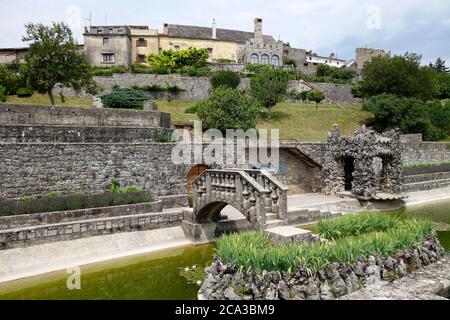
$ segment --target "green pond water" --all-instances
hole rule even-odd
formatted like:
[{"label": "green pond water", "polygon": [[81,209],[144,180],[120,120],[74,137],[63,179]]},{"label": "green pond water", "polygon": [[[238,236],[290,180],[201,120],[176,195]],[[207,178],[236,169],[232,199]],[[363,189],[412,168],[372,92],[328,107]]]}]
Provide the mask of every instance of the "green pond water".
[{"label": "green pond water", "polygon": [[[204,267],[210,264],[214,253],[214,245],[204,245],[200,246],[191,246],[131,257],[81,267],[81,290],[68,290],[66,283],[69,275],[64,271],[57,272],[6,283],[0,285],[0,300],[69,300],[73,299],[94,300],[116,300],[120,299],[147,300],[195,300],[199,288],[196,282],[196,274],[201,273]],[[403,209],[393,214],[411,217],[428,217],[437,223],[436,225],[439,230],[446,230],[450,224],[450,200]],[[437,233],[445,248],[450,251],[450,231],[441,231]],[[186,273],[186,268],[190,269]]]}]

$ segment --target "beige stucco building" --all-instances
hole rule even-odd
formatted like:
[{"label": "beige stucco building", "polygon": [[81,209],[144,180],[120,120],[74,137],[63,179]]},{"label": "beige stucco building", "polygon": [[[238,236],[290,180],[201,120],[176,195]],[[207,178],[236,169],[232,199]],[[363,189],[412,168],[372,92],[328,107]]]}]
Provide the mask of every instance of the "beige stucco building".
[{"label": "beige stucco building", "polygon": [[[163,32],[159,33],[157,29],[151,29],[146,26],[93,26],[86,29],[84,34],[85,44],[85,54],[92,64],[96,66],[122,65],[129,66],[134,63],[147,63],[149,55],[166,50],[176,50],[187,49],[191,47],[208,49],[209,55],[209,62],[223,61],[238,62],[238,54],[245,44],[255,37],[255,32],[250,32],[217,28],[214,21],[212,27],[205,27],[169,24],[164,24]],[[265,43],[272,45],[277,43],[273,37],[264,35],[263,39]],[[261,23],[262,19],[256,19]]]}]

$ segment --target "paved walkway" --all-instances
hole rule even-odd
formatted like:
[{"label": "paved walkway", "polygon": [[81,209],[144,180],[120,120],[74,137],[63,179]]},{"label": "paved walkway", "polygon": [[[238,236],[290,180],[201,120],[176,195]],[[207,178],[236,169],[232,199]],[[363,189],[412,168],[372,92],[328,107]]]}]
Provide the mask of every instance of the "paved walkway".
[{"label": "paved walkway", "polygon": [[410,197],[409,198],[405,200],[407,206],[412,205],[420,204],[433,201],[437,201],[441,200],[450,199],[450,187],[446,187],[446,188],[435,189],[426,191],[421,191],[406,193]]}]

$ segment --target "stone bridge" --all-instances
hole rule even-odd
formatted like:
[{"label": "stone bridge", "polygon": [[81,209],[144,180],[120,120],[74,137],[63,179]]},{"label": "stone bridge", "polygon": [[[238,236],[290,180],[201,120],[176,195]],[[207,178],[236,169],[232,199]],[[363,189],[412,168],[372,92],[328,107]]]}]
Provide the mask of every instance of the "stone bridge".
[{"label": "stone bridge", "polygon": [[269,173],[257,170],[246,170],[233,169],[229,170],[208,170],[202,173],[193,183],[193,210],[185,213],[185,220],[192,224],[206,224],[222,221],[221,212],[228,205],[232,206],[244,215],[253,227],[257,229],[264,229],[266,226],[267,216],[287,222],[287,195],[288,189]]}]

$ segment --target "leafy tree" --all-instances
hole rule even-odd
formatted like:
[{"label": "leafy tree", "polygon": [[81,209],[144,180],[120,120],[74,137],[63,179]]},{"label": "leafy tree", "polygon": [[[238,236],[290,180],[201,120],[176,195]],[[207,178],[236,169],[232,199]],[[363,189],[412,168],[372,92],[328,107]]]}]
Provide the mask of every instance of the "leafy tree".
[{"label": "leafy tree", "polygon": [[432,68],[438,72],[444,72],[448,73],[450,70],[447,66],[446,68],[446,61],[439,57],[434,64],[432,63],[428,66]]},{"label": "leafy tree", "polygon": [[318,110],[318,104],[322,102],[326,97],[324,93],[322,91],[316,90],[312,90],[307,92],[307,99],[310,101],[314,101],[316,105],[316,110]]},{"label": "leafy tree", "polygon": [[79,51],[70,29],[65,23],[54,23],[50,26],[46,26],[42,24],[26,24],[26,33],[23,37],[23,41],[31,42],[29,50],[26,56],[26,67],[25,71],[32,87],[42,93],[47,93],[50,99],[52,105],[56,105],[53,92],[54,87],[58,84],[78,90],[84,89],[90,93],[95,93],[99,89],[92,78],[91,67],[83,54]]},{"label": "leafy tree", "polygon": [[252,96],[256,98],[260,103],[264,107],[268,109],[269,113],[269,119],[271,116],[271,109],[278,103],[282,101],[286,95],[288,87],[289,80],[289,76],[287,72],[281,69],[277,68],[266,67],[262,67],[251,79],[251,92]]},{"label": "leafy tree", "polygon": [[213,88],[217,88],[221,86],[225,86],[234,89],[236,89],[239,85],[241,81],[240,77],[237,73],[230,71],[215,71],[211,77],[211,83]]},{"label": "leafy tree", "polygon": [[331,76],[332,72],[332,67],[326,64],[319,64],[317,67],[317,71],[316,73],[318,77],[324,77]]},{"label": "leafy tree", "polygon": [[363,95],[367,97],[371,97],[385,93],[405,97],[413,97],[427,100],[432,98],[434,87],[433,78],[428,69],[420,66],[419,55],[408,53],[404,56],[397,56],[393,57],[379,56],[366,63],[363,70],[364,80],[362,91]]},{"label": "leafy tree", "polygon": [[196,105],[198,109],[198,116],[203,123],[203,127],[205,130],[212,129],[217,129],[224,133],[225,133],[227,129],[241,129],[245,131],[256,127],[258,119],[260,115],[260,104],[253,98],[240,91],[226,87],[220,87],[213,90],[209,99],[201,102]]},{"label": "leafy tree", "polygon": [[364,98],[363,93],[363,81],[359,81],[355,83],[354,83],[351,89],[351,92],[354,97],[359,98]]},{"label": "leafy tree", "polygon": [[14,64],[0,64],[0,83],[5,89],[6,95],[11,95],[15,94],[20,87],[26,87],[27,81],[23,74],[24,66],[13,63]]},{"label": "leafy tree", "polygon": [[143,91],[130,88],[117,88],[113,89],[111,93],[102,96],[101,99],[105,107],[110,108],[137,109],[143,110],[144,102],[148,100],[147,95]]},{"label": "leafy tree", "polygon": [[333,80],[337,79],[344,80],[350,80],[356,77],[356,71],[345,67],[338,68],[336,67],[332,67],[328,65],[324,64],[319,64],[317,67],[317,77],[321,78],[328,78],[324,80]]},{"label": "leafy tree", "polygon": [[190,49],[178,50],[165,50],[157,54],[153,54],[149,56],[149,61],[150,67],[160,72],[158,73],[166,73],[160,70],[164,70],[171,71],[180,70],[186,67],[203,68],[207,65],[207,61],[209,54],[206,49],[188,48]]},{"label": "leafy tree", "polygon": [[450,103],[443,105],[438,100],[425,102],[415,98],[398,97],[393,95],[383,94],[384,95],[374,96],[364,103],[363,110],[373,113],[375,117],[369,124],[376,130],[380,132],[392,129],[399,128],[401,132],[405,134],[412,133],[422,133],[425,139],[433,141],[443,139],[450,131]]},{"label": "leafy tree", "polygon": [[433,68],[429,68],[429,71],[432,76],[434,80],[434,87],[433,96],[438,99],[446,99],[450,98],[450,73],[444,72],[439,72],[437,71]]},{"label": "leafy tree", "polygon": [[1,84],[0,87],[0,102],[5,102],[7,98],[6,94],[6,90]]}]

